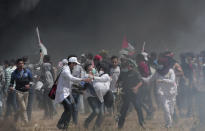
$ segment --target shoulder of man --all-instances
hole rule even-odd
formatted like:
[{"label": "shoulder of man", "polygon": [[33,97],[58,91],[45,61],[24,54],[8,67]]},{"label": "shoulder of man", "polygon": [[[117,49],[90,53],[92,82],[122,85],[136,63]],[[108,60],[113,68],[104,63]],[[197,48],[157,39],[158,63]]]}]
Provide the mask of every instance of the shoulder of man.
[{"label": "shoulder of man", "polygon": [[11,76],[17,75],[18,71],[16,68],[11,74]]},{"label": "shoulder of man", "polygon": [[27,68],[25,68],[24,71],[24,73],[33,74],[30,72],[32,71]]}]

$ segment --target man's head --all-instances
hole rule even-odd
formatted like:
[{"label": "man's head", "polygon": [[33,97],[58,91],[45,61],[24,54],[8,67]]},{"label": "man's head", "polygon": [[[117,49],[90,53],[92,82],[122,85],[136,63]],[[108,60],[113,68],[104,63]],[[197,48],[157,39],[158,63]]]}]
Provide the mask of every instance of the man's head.
[{"label": "man's head", "polygon": [[191,52],[187,52],[186,55],[186,63],[191,64],[192,63],[194,58],[194,54]]},{"label": "man's head", "polygon": [[137,54],[136,59],[136,63],[139,63],[145,61],[145,59],[143,55],[141,54]]},{"label": "man's head", "polygon": [[68,64],[70,68],[71,69],[75,68],[73,67],[76,66],[78,64],[80,64],[77,59],[77,57],[70,57],[68,60]]},{"label": "man's head", "polygon": [[10,64],[8,60],[5,60],[4,62],[4,66],[6,69],[9,65],[10,67]]},{"label": "man's head", "polygon": [[118,58],[117,56],[112,56],[111,59],[112,67],[115,68],[117,67],[119,63]]},{"label": "man's head", "polygon": [[109,74],[110,72],[109,64],[105,62],[101,62],[99,66],[98,72],[100,73],[98,74],[106,73],[104,74]]},{"label": "man's head", "polygon": [[126,72],[134,69],[134,65],[133,64],[130,60],[122,58],[121,59],[121,67],[122,71]]},{"label": "man's head", "polygon": [[92,71],[93,67],[92,69],[92,64],[90,63],[86,63],[84,67],[84,69],[87,73],[88,72]]},{"label": "man's head", "polygon": [[43,59],[44,64],[45,63],[49,63],[50,61],[50,56],[49,55],[45,55]]},{"label": "man's head", "polygon": [[16,64],[18,69],[20,70],[24,68],[24,63],[23,59],[19,58],[18,60],[17,58]]}]

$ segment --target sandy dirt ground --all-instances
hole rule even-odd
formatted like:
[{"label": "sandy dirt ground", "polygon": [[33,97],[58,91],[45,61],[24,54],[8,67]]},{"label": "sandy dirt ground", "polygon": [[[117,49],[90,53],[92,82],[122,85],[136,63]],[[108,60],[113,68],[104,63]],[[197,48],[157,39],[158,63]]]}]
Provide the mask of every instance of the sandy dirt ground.
[{"label": "sandy dirt ground", "polygon": [[[203,127],[195,129],[195,128],[197,124],[197,119],[195,119],[195,117],[188,118],[184,117],[185,118],[179,118],[179,120],[174,124],[173,128],[168,128],[170,129],[164,128],[165,124],[163,118],[163,113],[160,109],[156,111],[152,120],[146,120],[145,129],[142,128],[138,125],[137,114],[134,110],[128,114],[124,127],[121,131],[204,131],[205,129]],[[43,119],[43,111],[34,111],[32,117],[32,121],[29,125],[25,126],[22,126],[21,122],[18,122],[17,125],[11,121],[1,121],[0,126],[0,131],[59,131],[56,127],[57,122],[63,110],[59,108],[57,116],[56,114],[52,120],[49,120]],[[100,130],[101,131],[118,131],[117,127],[116,122],[113,116],[106,114],[104,121]],[[88,114],[80,114],[79,119],[79,124],[78,126],[74,126],[71,121],[71,123],[68,130],[70,131],[93,131],[93,127],[92,129],[94,121],[90,126],[89,129],[85,130],[83,127],[83,123]]]}]

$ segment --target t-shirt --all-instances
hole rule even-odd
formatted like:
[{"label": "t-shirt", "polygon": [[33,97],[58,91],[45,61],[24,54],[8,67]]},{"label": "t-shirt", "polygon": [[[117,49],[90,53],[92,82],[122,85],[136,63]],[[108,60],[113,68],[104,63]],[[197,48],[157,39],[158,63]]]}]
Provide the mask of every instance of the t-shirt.
[{"label": "t-shirt", "polygon": [[120,73],[120,68],[118,65],[116,68],[112,68],[110,69],[110,73],[112,80],[110,84],[110,87],[111,91],[115,92],[116,90],[116,83],[119,77]]},{"label": "t-shirt", "polygon": [[141,79],[139,74],[135,71],[132,70],[127,72],[121,71],[118,81],[122,83],[123,92],[127,92],[128,90],[128,92],[132,91],[132,87],[133,89],[140,81],[141,83]]}]

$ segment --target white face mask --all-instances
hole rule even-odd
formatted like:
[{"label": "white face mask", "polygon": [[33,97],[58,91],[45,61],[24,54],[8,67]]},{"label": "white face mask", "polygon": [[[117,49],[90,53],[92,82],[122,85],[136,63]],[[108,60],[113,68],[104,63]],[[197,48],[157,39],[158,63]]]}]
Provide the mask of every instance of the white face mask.
[{"label": "white face mask", "polygon": [[99,75],[103,74],[105,72],[103,71],[99,71]]}]

